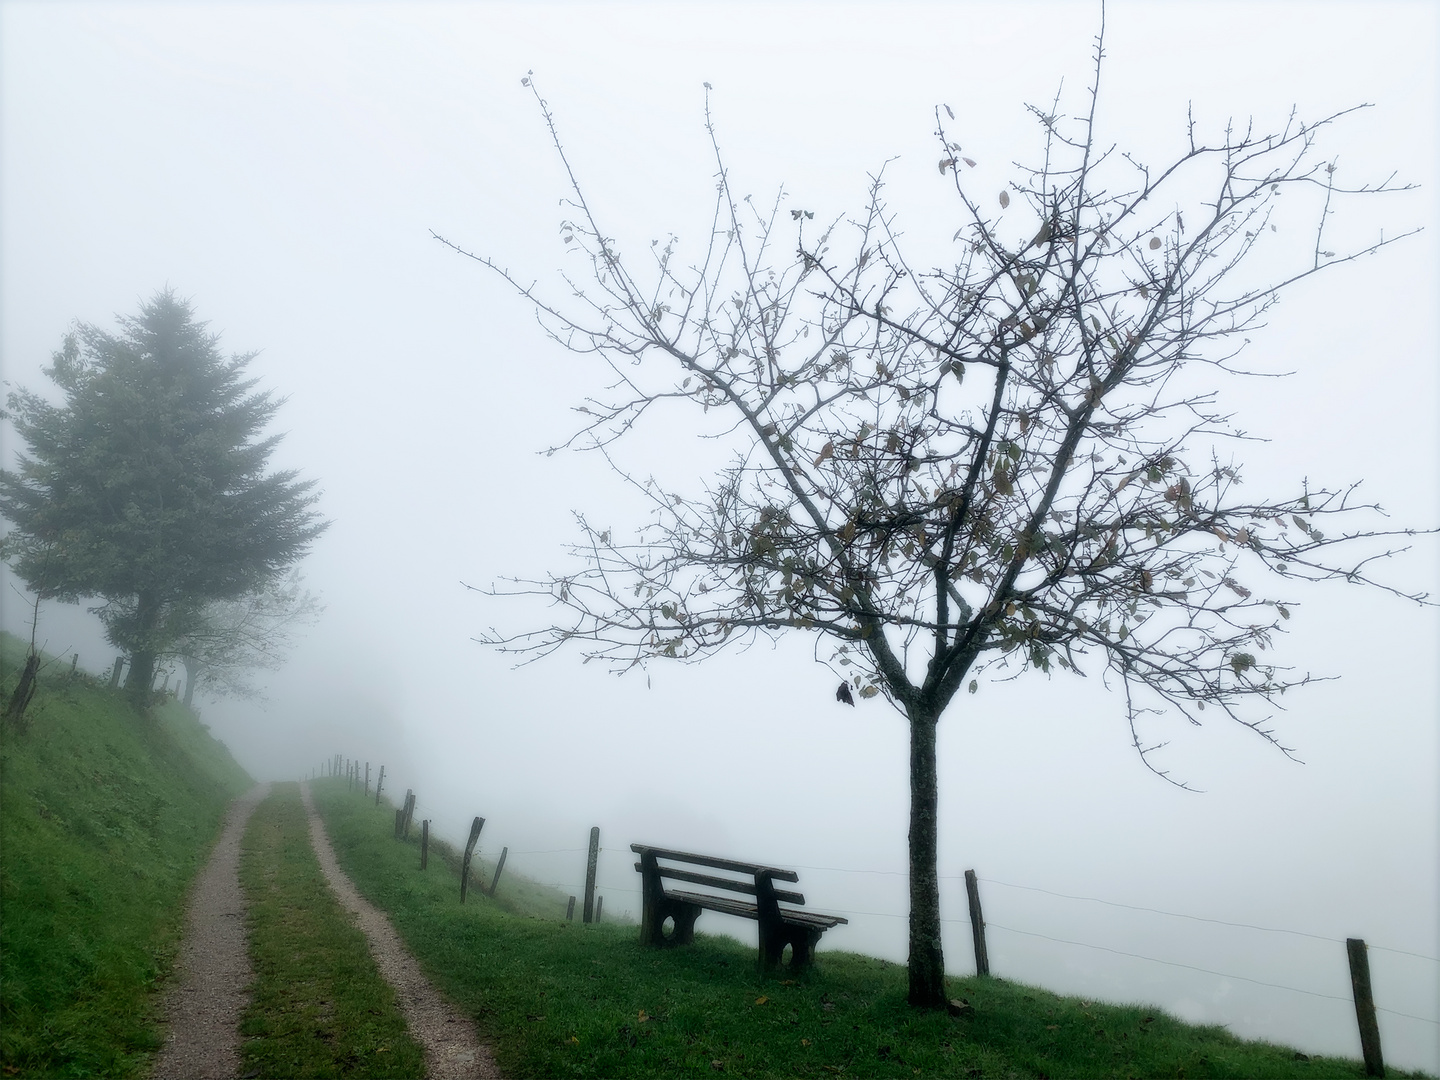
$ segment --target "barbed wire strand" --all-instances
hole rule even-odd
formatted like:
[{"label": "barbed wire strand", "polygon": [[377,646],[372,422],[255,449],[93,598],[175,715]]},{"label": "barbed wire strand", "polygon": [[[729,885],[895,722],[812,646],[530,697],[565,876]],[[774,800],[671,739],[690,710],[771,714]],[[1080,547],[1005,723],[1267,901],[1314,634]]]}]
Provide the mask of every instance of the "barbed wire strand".
[{"label": "barbed wire strand", "polygon": [[[1060,943],[1106,952],[1229,979],[1234,979],[1259,985],[1341,1002],[1348,1004],[1352,1002],[1351,998],[1322,993],[1237,975],[1147,956],[1114,948],[1069,940],[1029,931],[1020,930],[986,920],[986,927]],[[1376,1005],[1377,1010],[1416,1021],[1440,1025],[1440,1020],[1417,1016]]]},{"label": "barbed wire strand", "polygon": [[[1304,937],[1343,945],[1346,940],[1302,931],[1257,925],[1170,911],[1106,900],[1101,898],[1063,893],[1049,889],[1012,883],[989,878],[979,878],[986,883],[1016,889],[1035,892],[1072,900],[1093,902],[1122,909],[1147,912],[1212,924]],[[1439,963],[1440,959],[1416,952],[1366,943],[1368,948],[1397,953]]]}]

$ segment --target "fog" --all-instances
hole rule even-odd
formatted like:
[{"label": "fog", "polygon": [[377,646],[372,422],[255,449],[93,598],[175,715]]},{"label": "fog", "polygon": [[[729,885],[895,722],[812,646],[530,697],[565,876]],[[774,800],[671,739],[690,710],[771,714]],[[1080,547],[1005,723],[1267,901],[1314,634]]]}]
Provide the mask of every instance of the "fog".
[{"label": "fog", "polygon": [[[276,462],[318,480],[331,526],[303,566],[327,608],[257,703],[201,700],[202,717],[258,780],[300,777],[334,753],[366,761],[452,840],[480,813],[487,857],[508,845],[510,870],[579,891],[588,828],[600,825],[605,914],[638,908],[630,842],[664,844],[796,867],[811,907],[849,915],[821,946],[905,959],[907,730],[880,698],[846,709],[804,636],[618,678],[570,651],[522,668],[471,639],[491,626],[525,630],[548,618],[545,608],[465,589],[563,566],[575,510],[623,532],[642,522],[642,509],[599,460],[546,450],[574,431],[576,406],[603,374],[545,339],[523,302],[429,236],[432,229],[560,292],[563,177],[523,75],[532,70],[600,217],[628,251],[673,232],[697,246],[708,228],[714,174],[702,125],[706,80],[735,189],[833,215],[862,207],[870,174],[891,158],[889,192],[907,235],[923,247],[945,192],[936,183],[933,108],[948,102],[983,191],[1039,145],[1024,102],[1083,101],[1099,7],[1077,3],[780,5],[40,5],[0,6],[0,351],[7,383],[33,388],[73,318],[107,327],[168,284],[237,352],[261,349],[250,371],[284,397]],[[1165,785],[1134,754],[1120,699],[1094,680],[1030,675],[957,702],[940,727],[941,867],[947,965],[973,972],[962,872],[978,872],[995,974],[1104,1000],[1142,1001],[1249,1036],[1359,1057],[1343,939],[1367,939],[1387,1062],[1440,1071],[1437,614],[1379,592],[1336,583],[1300,590],[1282,661],[1333,679],[1287,696],[1276,725],[1302,765],[1235,725],[1152,719],[1146,735],[1171,740],[1158,762],[1204,794]],[[1222,380],[1222,400],[1259,441],[1242,450],[1255,496],[1358,480],[1400,527],[1440,524],[1436,191],[1440,191],[1436,8],[1432,4],[1108,4],[1103,132],[1154,163],[1183,147],[1187,102],[1212,131],[1231,116],[1280,127],[1293,104],[1308,118],[1371,101],[1329,141],[1347,178],[1417,182],[1419,192],[1340,205],[1333,226],[1355,237],[1425,226],[1420,237],[1295,288],[1256,335],[1246,361],[1289,378]],[[622,451],[631,468],[699,469],[705,453],[679,413],[647,425]],[[42,606],[40,639],[100,672],[115,654],[83,606]],[[1378,572],[1406,589],[1438,592],[1436,543],[1426,539]],[[5,629],[29,632],[9,571],[0,582]]]}]

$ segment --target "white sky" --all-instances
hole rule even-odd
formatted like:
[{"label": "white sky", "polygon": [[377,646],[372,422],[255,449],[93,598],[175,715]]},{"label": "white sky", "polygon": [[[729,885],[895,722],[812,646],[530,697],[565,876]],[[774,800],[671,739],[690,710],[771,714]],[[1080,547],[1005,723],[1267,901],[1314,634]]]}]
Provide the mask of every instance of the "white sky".
[{"label": "white sky", "polygon": [[[945,240],[932,109],[947,102],[982,191],[1038,145],[1022,104],[1049,102],[1063,78],[1072,110],[1086,86],[1098,7],[1092,4],[94,5],[0,4],[0,353],[6,381],[33,388],[72,318],[107,326],[167,284],[190,298],[232,351],[264,350],[251,370],[288,399],[278,461],[319,480],[333,525],[305,566],[329,610],[272,688],[269,708],[207,703],[205,717],[257,777],[292,777],[334,751],[381,763],[448,835],[485,814],[484,849],[513,848],[510,865],[575,889],[584,854],[519,855],[582,846],[590,824],[602,826],[607,909],[635,906],[627,844],[654,841],[795,865],[815,908],[859,912],[825,944],[903,959],[906,798],[904,724],[878,701],[845,710],[807,640],[618,680],[568,654],[518,671],[468,639],[487,626],[535,623],[544,612],[496,605],[459,587],[558,565],[574,509],[622,530],[639,520],[621,486],[587,458],[535,453],[565,437],[594,371],[546,342],[523,305],[428,237],[431,228],[544,282],[563,264],[557,164],[522,76],[533,69],[603,220],[632,249],[670,232],[697,243],[706,229],[713,172],[700,122],[706,80],[736,188],[769,198],[780,184],[817,218],[862,206],[868,174],[892,156],[890,195],[917,245]],[[997,974],[1109,1000],[1137,1000],[1310,1050],[1360,1054],[1350,1004],[1004,931],[1005,927],[1346,998],[1344,944],[1167,918],[1003,887],[1004,882],[1437,955],[1437,620],[1433,611],[1337,585],[1304,592],[1282,658],[1335,680],[1293,697],[1279,727],[1304,766],[1221,724],[1173,731],[1163,763],[1207,792],[1191,796],[1162,784],[1136,761],[1117,699],[1071,678],[986,687],[951,710],[941,730],[943,906],[951,970],[972,970],[961,872],[979,872]],[[1336,227],[1359,237],[1424,225],[1420,238],[1293,291],[1252,346],[1249,362],[1293,377],[1221,387],[1246,429],[1273,440],[1245,451],[1256,493],[1285,494],[1303,477],[1334,484],[1360,479],[1399,525],[1437,523],[1438,10],[1430,3],[1111,4],[1102,103],[1103,131],[1155,162],[1179,145],[1188,101],[1212,130],[1231,115],[1271,126],[1366,101],[1376,105],[1333,135],[1343,177],[1415,181],[1421,192],[1342,206]],[[1440,963],[1377,950],[1371,954],[1387,1061],[1440,1070],[1439,1026],[1394,1015],[1440,1018]],[[111,653],[80,610],[45,611],[41,635],[98,671]],[[639,440],[629,461],[686,461],[687,429],[681,424]],[[1439,592],[1433,541],[1389,568],[1394,581]],[[24,622],[5,578],[4,626]]]}]

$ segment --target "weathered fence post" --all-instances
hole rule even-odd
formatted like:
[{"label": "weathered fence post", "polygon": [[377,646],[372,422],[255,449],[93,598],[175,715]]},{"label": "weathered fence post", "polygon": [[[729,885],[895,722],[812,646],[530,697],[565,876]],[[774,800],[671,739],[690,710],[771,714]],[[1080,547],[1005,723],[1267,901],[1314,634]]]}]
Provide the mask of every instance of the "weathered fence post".
[{"label": "weathered fence post", "polygon": [[599,829],[597,825],[590,830],[582,919],[585,924],[589,924],[593,921],[595,892],[599,844]]},{"label": "weathered fence post", "polygon": [[487,895],[493,898],[508,854],[508,846],[504,846],[497,863],[492,880]]},{"label": "weathered fence post", "polygon": [[1385,1077],[1385,1071],[1369,972],[1367,948],[1363,939],[1348,938],[1346,942],[1351,977],[1353,997],[1361,1040],[1365,1071],[1368,1076]]},{"label": "weathered fence post", "polygon": [[364,795],[368,798],[369,792],[370,764],[369,761],[365,762],[364,785]]},{"label": "weathered fence post", "polygon": [[429,819],[422,819],[421,854],[420,868],[423,872],[427,867],[428,857]]},{"label": "weathered fence post", "polygon": [[403,820],[401,828],[401,839],[408,839],[408,831],[411,824],[416,803],[416,797],[412,789],[407,789],[406,799],[403,809]]},{"label": "weathered fence post", "polygon": [[978,891],[978,880],[972,868],[964,873],[971,922],[977,975],[985,976],[990,974],[981,906]]},{"label": "weathered fence post", "polygon": [[464,852],[461,871],[461,904],[465,902],[472,858],[485,819],[477,815],[473,820],[468,840]]},{"label": "weathered fence post", "polygon": [[115,690],[119,686],[120,678],[124,662],[124,655],[116,657],[112,670],[110,679],[109,690]]},{"label": "weathered fence post", "polygon": [[385,771],[385,767],[382,763],[378,774],[375,798],[375,805],[378,807],[380,801]]},{"label": "weathered fence post", "polygon": [[596,897],[596,903],[594,915],[594,920],[595,924],[599,924],[601,920],[601,915],[603,907],[603,896]]},{"label": "weathered fence post", "polygon": [[569,898],[565,917],[567,922],[572,921],[576,902],[576,897],[572,894]]},{"label": "weathered fence post", "polygon": [[403,809],[397,807],[395,811],[394,832],[394,838],[400,841],[404,813]]}]

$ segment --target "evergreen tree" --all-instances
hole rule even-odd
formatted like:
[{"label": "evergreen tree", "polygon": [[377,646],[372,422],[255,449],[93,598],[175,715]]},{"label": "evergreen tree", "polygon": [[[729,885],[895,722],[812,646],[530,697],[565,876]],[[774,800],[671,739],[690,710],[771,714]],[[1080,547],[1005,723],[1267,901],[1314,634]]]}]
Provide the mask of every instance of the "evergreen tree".
[{"label": "evergreen tree", "polygon": [[282,402],[244,376],[254,353],[223,358],[217,337],[195,320],[191,306],[167,289],[142,307],[138,317],[121,317],[119,336],[79,323],[45,370],[65,398],[59,406],[24,388],[8,397],[10,417],[27,447],[14,471],[0,470],[0,511],[15,527],[3,540],[3,555],[36,594],[71,601],[97,596],[106,602],[98,610],[111,641],[132,658],[126,689],[140,702],[148,695],[158,657],[168,652],[195,606],[245,596],[279,579],[328,525],[313,508],[318,496],[294,469],[267,473],[268,460],[282,436],[261,434]]}]

